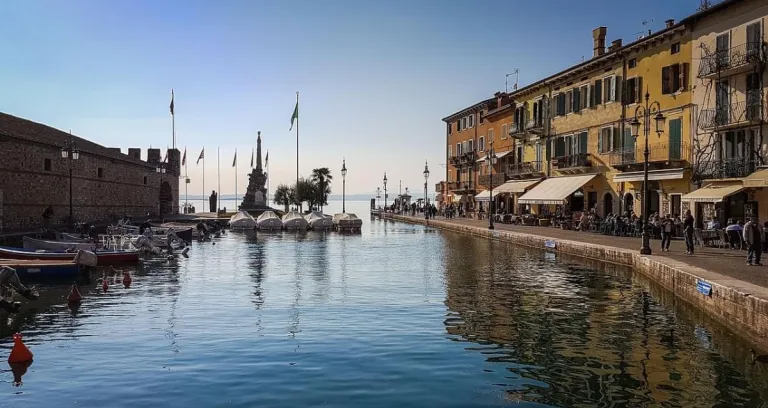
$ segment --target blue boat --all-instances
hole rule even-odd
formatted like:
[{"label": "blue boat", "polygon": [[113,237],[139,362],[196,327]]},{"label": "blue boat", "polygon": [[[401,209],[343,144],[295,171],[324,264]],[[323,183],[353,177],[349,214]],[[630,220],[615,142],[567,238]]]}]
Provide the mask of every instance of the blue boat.
[{"label": "blue boat", "polygon": [[81,272],[80,266],[72,261],[46,260],[28,260],[6,259],[0,259],[0,266],[7,266],[15,269],[19,277],[31,279],[47,279],[70,278],[79,276]]}]

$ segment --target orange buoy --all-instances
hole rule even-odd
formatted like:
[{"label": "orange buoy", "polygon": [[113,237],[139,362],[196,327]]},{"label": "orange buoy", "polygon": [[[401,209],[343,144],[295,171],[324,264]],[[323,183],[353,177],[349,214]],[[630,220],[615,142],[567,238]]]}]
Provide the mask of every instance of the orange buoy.
[{"label": "orange buoy", "polygon": [[32,361],[33,357],[32,353],[26,346],[23,342],[21,333],[16,333],[13,337],[14,344],[10,354],[8,358],[8,363],[24,363]]},{"label": "orange buoy", "polygon": [[72,283],[71,289],[70,293],[67,298],[68,302],[71,303],[79,303],[82,301],[82,297],[80,292],[76,283]]}]

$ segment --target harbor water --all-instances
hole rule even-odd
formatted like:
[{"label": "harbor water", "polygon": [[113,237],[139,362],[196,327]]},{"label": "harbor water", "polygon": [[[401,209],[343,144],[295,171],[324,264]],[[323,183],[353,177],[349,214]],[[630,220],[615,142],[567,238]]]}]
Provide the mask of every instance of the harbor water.
[{"label": "harbor water", "polygon": [[368,203],[346,203],[365,222],[361,234],[313,233],[228,234],[212,243],[194,243],[188,258],[157,259],[131,269],[134,283],[128,288],[115,284],[104,293],[93,284],[83,288],[84,303],[74,312],[63,303],[69,289],[41,287],[43,305],[28,308],[17,316],[0,315],[0,356],[8,356],[14,331],[21,331],[35,359],[18,386],[5,362],[0,377],[0,407],[338,407],[643,406],[768,406],[768,364],[750,363],[748,344],[631,270],[434,229],[368,218]]}]

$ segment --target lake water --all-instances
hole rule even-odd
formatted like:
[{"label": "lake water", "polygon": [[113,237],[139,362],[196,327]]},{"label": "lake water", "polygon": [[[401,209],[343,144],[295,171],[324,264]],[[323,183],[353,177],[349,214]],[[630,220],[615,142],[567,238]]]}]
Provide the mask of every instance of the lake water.
[{"label": "lake water", "polygon": [[648,281],[626,269],[579,261],[478,238],[398,223],[368,220],[367,203],[346,203],[366,221],[361,235],[275,233],[253,236],[231,233],[211,244],[194,243],[188,259],[150,261],[135,270],[131,288],[115,285],[102,295],[92,285],[84,288],[85,302],[75,314],[60,301],[69,290],[52,288],[44,293],[50,304],[14,317],[0,316],[0,356],[9,354],[12,331],[21,330],[35,358],[19,387],[14,386],[11,371],[0,372],[0,407],[470,407],[493,406],[768,406],[768,364],[749,364],[748,345]]}]

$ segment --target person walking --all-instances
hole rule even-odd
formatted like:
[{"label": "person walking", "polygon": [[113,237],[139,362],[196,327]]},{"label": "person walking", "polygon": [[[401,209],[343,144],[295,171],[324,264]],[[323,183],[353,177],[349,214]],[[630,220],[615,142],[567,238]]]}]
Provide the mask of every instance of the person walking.
[{"label": "person walking", "polygon": [[757,217],[752,217],[750,221],[743,227],[743,238],[748,247],[747,265],[756,265],[761,266],[762,242],[762,238],[763,234],[762,225],[759,224]]},{"label": "person walking", "polygon": [[683,223],[686,247],[686,254],[690,255],[694,255],[694,219],[691,214],[690,210],[686,210],[685,214],[685,218]]},{"label": "person walking", "polygon": [[671,237],[674,225],[673,221],[668,213],[664,218],[660,220],[659,225],[661,233],[661,251],[663,252],[665,251],[669,252],[669,248],[671,241]]}]

